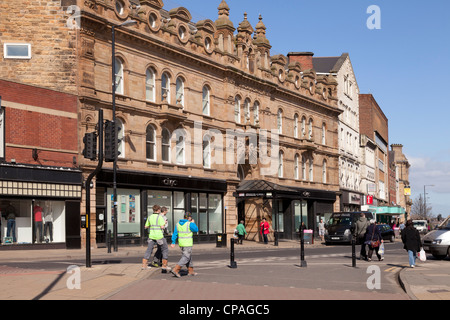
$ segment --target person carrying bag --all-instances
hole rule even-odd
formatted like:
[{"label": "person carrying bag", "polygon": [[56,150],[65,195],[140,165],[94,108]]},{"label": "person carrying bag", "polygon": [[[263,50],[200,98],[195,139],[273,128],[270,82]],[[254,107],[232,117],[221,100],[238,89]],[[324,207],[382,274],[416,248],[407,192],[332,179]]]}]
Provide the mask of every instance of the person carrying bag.
[{"label": "person carrying bag", "polygon": [[367,229],[365,245],[366,244],[369,246],[368,257],[367,261],[371,261],[372,256],[374,249],[375,251],[379,261],[383,261],[384,257],[379,254],[379,248],[380,246],[383,242],[380,231],[377,227],[374,219],[372,219],[368,228]]}]

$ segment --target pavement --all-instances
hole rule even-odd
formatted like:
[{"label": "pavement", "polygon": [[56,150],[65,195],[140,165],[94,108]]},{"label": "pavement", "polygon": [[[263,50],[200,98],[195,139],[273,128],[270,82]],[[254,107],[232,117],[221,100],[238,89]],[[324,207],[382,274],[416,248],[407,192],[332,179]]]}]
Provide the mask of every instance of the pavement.
[{"label": "pavement", "polygon": [[[91,255],[92,267],[80,266],[72,266],[71,260],[79,259],[85,261],[86,249],[74,250],[59,249],[45,250],[0,250],[0,300],[103,300],[112,299],[127,288],[149,279],[154,272],[162,272],[156,268],[141,270],[141,257],[147,248],[140,246],[133,247],[119,247],[117,252],[107,253],[107,248],[91,248]],[[431,258],[425,262],[417,262],[416,268],[401,266],[401,270],[398,275],[398,280],[410,300],[450,300],[450,263],[448,259],[440,261]],[[17,262],[19,266],[27,262],[64,260],[68,263],[61,262],[61,270],[48,270],[6,266],[5,263]],[[254,242],[246,241],[243,246],[235,246],[236,253],[240,250],[274,248],[273,243],[266,245]],[[195,244],[195,252],[203,250],[221,250],[228,253],[230,248],[217,248],[215,243]],[[279,248],[299,248],[298,242],[292,241],[279,241]],[[115,263],[111,258],[136,257],[136,263]],[[365,297],[349,294],[346,299],[360,299]],[[324,246],[321,244],[307,244],[305,248]],[[263,297],[267,299],[272,288],[268,287]],[[218,299],[236,299],[237,296],[224,296]],[[308,300],[315,296],[307,295],[298,295]],[[324,298],[325,290],[319,294],[318,299]],[[179,248],[168,248],[175,251],[179,256]]]}]

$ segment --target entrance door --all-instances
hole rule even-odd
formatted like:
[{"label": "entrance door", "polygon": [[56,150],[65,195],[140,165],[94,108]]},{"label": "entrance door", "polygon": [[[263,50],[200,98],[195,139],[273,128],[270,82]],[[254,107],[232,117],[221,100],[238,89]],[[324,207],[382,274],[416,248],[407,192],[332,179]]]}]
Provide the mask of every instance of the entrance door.
[{"label": "entrance door", "polygon": [[66,213],[66,247],[69,249],[81,249],[81,234],[80,201],[65,201]]}]

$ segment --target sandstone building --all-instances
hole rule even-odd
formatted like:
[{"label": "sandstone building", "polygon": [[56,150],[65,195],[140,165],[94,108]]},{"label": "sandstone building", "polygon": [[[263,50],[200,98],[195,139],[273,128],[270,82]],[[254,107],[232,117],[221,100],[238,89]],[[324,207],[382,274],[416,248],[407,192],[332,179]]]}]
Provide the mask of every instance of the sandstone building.
[{"label": "sandstone building", "polygon": [[[145,239],[144,222],[154,204],[169,207],[169,233],[186,210],[192,212],[200,230],[195,241],[214,241],[218,234],[232,234],[239,220],[244,220],[250,239],[259,240],[258,224],[266,216],[278,238],[295,239],[302,219],[310,229],[315,229],[319,216],[339,209],[339,182],[338,117],[341,112],[338,106],[337,90],[338,84],[334,76],[317,74],[313,67],[311,53],[293,52],[283,55],[271,55],[271,47],[262,16],[253,28],[245,13],[241,23],[235,27],[229,18],[230,9],[225,0],[218,4],[218,17],[194,22],[187,7],[166,9],[162,0],[120,0],[50,1],[30,12],[30,19],[39,19],[38,25],[25,20],[2,23],[2,43],[25,43],[31,51],[31,59],[3,59],[0,66],[3,79],[46,88],[76,96],[76,129],[65,127],[76,135],[69,143],[77,145],[76,159],[71,162],[83,173],[78,184],[79,189],[97,163],[81,156],[84,133],[95,131],[100,108],[106,120],[112,120],[112,78],[116,83],[116,115],[120,138],[117,177],[118,209],[118,236],[121,243],[143,243]],[[112,164],[106,163],[95,179],[91,193],[91,246],[104,242],[108,230],[112,230]],[[81,215],[85,210],[85,189],[78,199]],[[112,25],[115,25],[115,54],[112,58]],[[1,16],[8,14],[9,4],[1,4]],[[9,165],[13,165],[6,149],[4,160]],[[134,25],[118,27],[129,20],[137,21]],[[24,30],[23,34],[11,32],[19,26]],[[117,73],[111,75],[113,62]],[[39,199],[46,200],[49,196],[39,195]],[[85,233],[81,231],[83,246]],[[53,26],[43,25],[46,20]],[[57,152],[65,153],[62,146]]]}]

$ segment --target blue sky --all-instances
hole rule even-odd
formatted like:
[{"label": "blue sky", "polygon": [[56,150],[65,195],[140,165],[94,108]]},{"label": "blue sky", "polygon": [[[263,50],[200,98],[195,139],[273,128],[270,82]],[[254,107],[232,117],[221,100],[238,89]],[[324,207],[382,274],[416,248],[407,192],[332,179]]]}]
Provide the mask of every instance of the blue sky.
[{"label": "blue sky", "polygon": [[[260,13],[267,28],[266,35],[272,45],[271,54],[285,54],[294,51],[311,51],[317,56],[336,56],[349,52],[361,93],[372,93],[389,120],[389,144],[398,143],[404,146],[403,151],[411,163],[410,178],[413,200],[423,191],[425,185],[435,185],[427,187],[427,202],[432,205],[434,214],[450,215],[450,39],[450,1],[442,0],[417,1],[395,0],[323,0],[319,1],[291,0],[270,1],[266,0],[226,0],[230,8],[230,18],[236,28],[243,19],[244,12],[248,12],[248,21],[255,27]],[[222,0],[163,0],[166,10],[181,6],[189,10],[195,22],[204,19],[216,20],[218,16],[217,8]],[[371,4],[380,7],[381,29],[370,30],[366,24],[372,14],[366,11]]]}]

